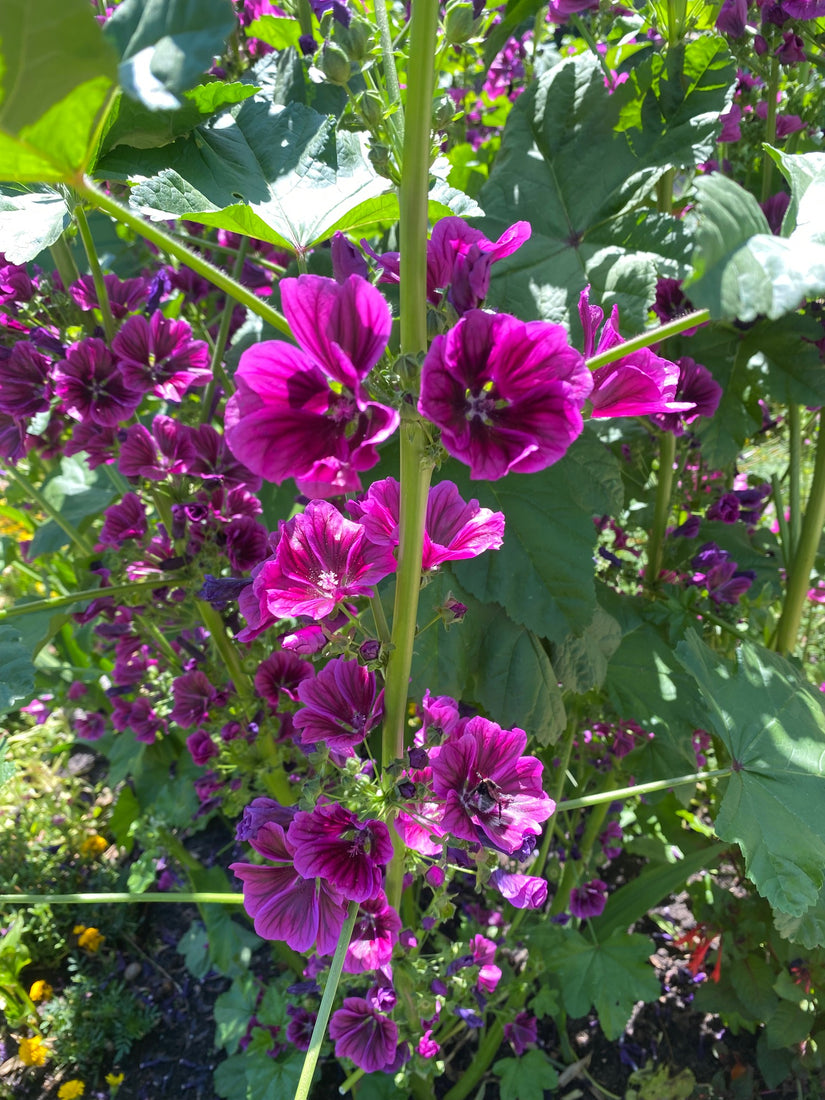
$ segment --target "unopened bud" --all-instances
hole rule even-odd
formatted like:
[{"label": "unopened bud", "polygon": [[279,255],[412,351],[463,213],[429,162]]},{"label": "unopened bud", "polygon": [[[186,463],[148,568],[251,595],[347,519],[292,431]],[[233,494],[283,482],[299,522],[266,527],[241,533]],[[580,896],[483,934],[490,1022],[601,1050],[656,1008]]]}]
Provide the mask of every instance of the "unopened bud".
[{"label": "unopened bud", "polygon": [[327,42],[323,48],[320,61],[320,69],[331,83],[344,86],[348,83],[351,73],[350,61],[345,53],[333,43]]},{"label": "unopened bud", "polygon": [[456,113],[456,108],[455,104],[449,95],[445,94],[437,97],[434,103],[433,108],[432,120],[433,128],[437,130],[442,129],[448,125],[452,120]]},{"label": "unopened bud", "polygon": [[377,174],[388,178],[392,178],[392,168],[389,148],[383,144],[375,143],[370,146],[369,151],[369,159]]},{"label": "unopened bud", "polygon": [[444,604],[439,609],[439,615],[447,628],[454,623],[459,622],[463,619],[467,611],[467,606],[457,600],[449,595]]},{"label": "unopened bud", "polygon": [[359,653],[362,659],[368,663],[378,660],[381,650],[381,645],[379,641],[375,639],[368,639],[359,647]]},{"label": "unopened bud", "polygon": [[384,110],[381,96],[377,93],[373,91],[364,91],[357,97],[356,102],[357,109],[364,120],[372,129],[377,128],[382,122]]},{"label": "unopened bud", "polygon": [[336,22],[333,26],[333,37],[335,42],[346,54],[349,60],[353,62],[362,62],[368,57],[371,45],[372,29],[368,22],[358,18],[353,18],[348,27]]}]

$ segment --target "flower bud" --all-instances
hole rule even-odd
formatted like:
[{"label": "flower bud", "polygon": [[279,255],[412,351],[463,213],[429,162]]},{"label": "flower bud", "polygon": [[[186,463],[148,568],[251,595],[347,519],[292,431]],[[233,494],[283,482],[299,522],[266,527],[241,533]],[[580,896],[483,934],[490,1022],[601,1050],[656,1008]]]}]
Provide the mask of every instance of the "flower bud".
[{"label": "flower bud", "polygon": [[473,13],[473,4],[462,0],[452,0],[447,5],[444,19],[445,39],[447,43],[454,46],[464,44],[476,35],[480,25],[480,20],[475,19]]},{"label": "flower bud", "polygon": [[350,61],[341,48],[332,43],[327,42],[323,48],[320,61],[320,68],[326,78],[332,83],[344,86],[349,80],[351,73]]},{"label": "flower bud", "polygon": [[347,28],[338,23],[334,24],[333,33],[334,41],[344,51],[351,62],[362,62],[368,57],[371,46],[371,26],[363,19],[353,18]]},{"label": "flower bud", "polygon": [[380,124],[383,118],[383,103],[380,95],[376,92],[368,90],[360,93],[356,100],[356,107],[361,116],[370,128],[376,129]]},{"label": "flower bud", "polygon": [[452,120],[456,113],[456,107],[454,102],[449,95],[444,94],[436,97],[433,107],[432,122],[433,128],[437,130],[442,129],[448,125]]},{"label": "flower bud", "polygon": [[377,174],[392,179],[390,151],[387,146],[379,143],[375,143],[370,146],[369,153],[369,159]]}]

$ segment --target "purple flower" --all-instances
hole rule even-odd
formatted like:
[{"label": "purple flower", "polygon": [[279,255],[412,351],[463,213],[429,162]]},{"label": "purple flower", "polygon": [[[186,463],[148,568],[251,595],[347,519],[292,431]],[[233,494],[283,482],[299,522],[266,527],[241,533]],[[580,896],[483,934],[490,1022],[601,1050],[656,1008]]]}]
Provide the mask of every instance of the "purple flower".
[{"label": "purple flower", "polygon": [[790,195],[784,191],[780,191],[770,197],[760,205],[768,221],[772,234],[780,236],[783,221],[790,202]]},{"label": "purple flower", "polygon": [[398,940],[398,934],[401,929],[401,921],[396,911],[389,905],[382,891],[374,898],[361,902],[358,915],[344,961],[344,973],[359,973],[378,969],[390,963],[394,945]]},{"label": "purple flower", "polygon": [[[115,274],[104,275],[104,282],[113,319],[120,320],[134,310],[146,299],[149,289],[147,281],[141,277],[121,281]],[[83,275],[69,289],[70,295],[82,310],[89,311],[100,306],[92,275]]]},{"label": "purple flower", "polygon": [[194,763],[199,766],[205,766],[209,760],[218,755],[219,751],[206,730],[199,728],[186,738],[186,744],[192,756]]},{"label": "purple flower", "polygon": [[189,386],[204,386],[212,379],[206,342],[191,339],[191,328],[186,321],[168,320],[158,309],[149,320],[142,316],[128,318],[112,341],[112,348],[126,383],[130,388],[144,392],[150,392],[169,401],[180,402]]},{"label": "purple flower", "polygon": [[553,23],[562,24],[568,21],[570,15],[576,14],[585,11],[598,9],[599,0],[551,0],[549,7],[548,19]]},{"label": "purple flower", "polygon": [[433,792],[445,802],[442,826],[456,837],[474,841],[487,837],[495,846],[512,853],[519,849],[527,835],[540,835],[540,823],[550,817],[556,805],[544,792],[541,784],[542,763],[536,758],[522,756],[526,743],[526,734],[521,730],[506,731],[484,718],[477,717],[470,720],[459,738],[444,744],[432,764]]},{"label": "purple flower", "polygon": [[742,137],[740,125],[742,115],[742,111],[740,105],[733,103],[728,111],[720,115],[720,121],[722,124],[722,128],[718,138],[718,142],[729,144],[739,141]]},{"label": "purple flower", "polygon": [[321,877],[348,899],[361,902],[377,896],[383,887],[382,867],[392,858],[393,850],[388,830],[383,822],[372,819],[362,822],[352,813],[340,805],[334,803],[317,805],[312,812],[298,812],[289,827],[287,837],[295,852],[295,870],[306,878]]},{"label": "purple flower", "polygon": [[271,863],[267,866],[235,862],[229,867],[243,883],[244,906],[253,919],[256,933],[266,940],[282,940],[295,951],[304,952],[315,946],[320,954],[334,954],[346,914],[345,902],[339,891],[321,879],[304,879],[293,867],[294,849],[280,824],[270,821],[263,824],[249,844]]},{"label": "purple flower", "polygon": [[516,1015],[513,1021],[504,1025],[504,1038],[510,1042],[516,1055],[520,1057],[524,1053],[528,1046],[537,1043],[537,1018],[526,1011],[522,1011]]},{"label": "purple flower", "polygon": [[128,386],[116,365],[107,346],[101,339],[90,337],[71,346],[67,352],[66,359],[58,363],[55,370],[55,389],[69,415],[79,421],[90,421],[104,427],[112,427],[129,418],[140,403],[142,395]]},{"label": "purple flower", "polygon": [[196,670],[184,674],[174,679],[172,685],[172,692],[174,703],[170,716],[171,721],[183,728],[188,728],[208,719],[210,707],[217,697],[217,692],[204,671]]},{"label": "purple flower", "polygon": [[275,800],[263,796],[255,799],[245,807],[241,820],[236,827],[236,839],[240,841],[250,841],[256,837],[263,825],[269,822],[275,822],[283,829],[287,829],[297,811],[297,806],[285,807]]},{"label": "purple flower", "polygon": [[491,875],[490,882],[514,907],[522,909],[541,909],[545,903],[547,896],[547,882],[540,877],[509,873],[498,867]]},{"label": "purple flower", "polygon": [[593,879],[579,887],[575,887],[571,892],[569,908],[572,915],[581,919],[599,916],[605,908],[608,888],[606,883],[599,879]]},{"label": "purple flower", "polygon": [[371,545],[362,526],[346,519],[329,502],[316,500],[309,503],[305,512],[280,525],[280,535],[275,557],[264,563],[254,581],[253,590],[260,603],[261,611],[279,617],[307,615],[320,620],[331,614],[339,602],[348,597],[374,595],[374,584],[396,569],[396,562],[390,549]]},{"label": "purple flower", "polygon": [[724,0],[716,20],[716,30],[733,38],[741,38],[744,34],[747,23],[748,5],[748,0]]},{"label": "purple flower", "polygon": [[783,39],[783,43],[774,51],[777,58],[781,64],[786,66],[803,62],[807,59],[804,50],[804,40],[792,31],[784,32]]},{"label": "purple flower", "polygon": [[728,552],[721,549],[712,541],[702,546],[691,562],[696,572],[692,579],[692,583],[706,588],[709,596],[715,603],[736,604],[740,598],[751,586],[756,576],[755,572],[748,570],[739,570],[736,562],[732,560]]},{"label": "purple flower", "polygon": [[[679,369],[677,365],[656,355],[648,348],[643,348],[593,371],[593,389],[590,395],[593,417],[598,418],[647,414],[672,411],[686,411],[692,407],[690,403],[674,401],[679,378]],[[587,358],[621,345],[624,341],[618,332],[619,320],[618,306],[614,306],[610,318],[604,326],[596,346],[596,334],[604,316],[601,307],[589,304],[589,285],[580,293],[579,312],[584,334],[584,351]]]},{"label": "purple flower", "polygon": [[383,715],[383,691],[377,692],[375,674],[353,660],[335,658],[327,663],[313,679],[306,679],[297,686],[297,697],[304,706],[294,715],[294,727],[301,732],[301,743],[306,745],[324,741],[332,750],[349,752],[367,736],[380,722]]},{"label": "purple flower", "polygon": [[[488,293],[492,263],[515,252],[532,235],[529,222],[518,222],[511,226],[493,243],[478,230],[471,228],[463,218],[450,216],[436,222],[427,246],[427,299],[434,306],[441,305],[445,292],[447,299],[459,315],[480,306]],[[392,283],[400,282],[400,253],[394,252],[378,255],[363,242],[365,249],[383,269],[382,281]]]},{"label": "purple flower", "polygon": [[688,413],[676,413],[656,414],[650,419],[662,429],[681,434],[684,430],[683,424],[690,424],[700,416],[710,418],[715,414],[722,397],[722,388],[715,380],[709,370],[689,357],[683,357],[677,360],[680,372],[676,398],[692,405]]},{"label": "purple flower", "polygon": [[783,0],[782,7],[787,14],[792,18],[803,20],[808,20],[821,17],[825,14],[825,0]]},{"label": "purple flower", "polygon": [[369,400],[362,382],[383,353],[390,333],[391,317],[386,301],[367,281],[353,274],[343,284],[318,276],[306,276],[281,280],[282,306],[300,348],[281,341],[264,342],[243,352],[235,378],[237,390],[228,403],[225,418],[227,443],[234,454],[255,473],[277,483],[294,476],[303,491],[326,496],[360,489],[359,471],[368,469],[379,460],[375,446],[393,434],[400,420],[396,411]]},{"label": "purple flower", "polygon": [[733,524],[738,521],[740,513],[740,502],[738,497],[734,492],[724,494],[710,506],[706,514],[706,518],[711,521],[720,521],[727,524]]},{"label": "purple flower", "polygon": [[127,430],[120,449],[118,464],[119,471],[126,477],[141,477],[155,481],[165,480],[167,476],[185,473],[195,455],[188,429],[173,418],[159,414],[153,419],[151,433],[141,424],[131,425]]},{"label": "purple flower", "polygon": [[397,1025],[385,1015],[375,1010],[362,998],[350,997],[344,999],[343,1006],[332,1015],[329,1025],[329,1035],[335,1042],[335,1058],[347,1057],[368,1074],[383,1070],[394,1061],[398,1039]]},{"label": "purple flower", "polygon": [[287,651],[277,651],[262,661],[255,674],[254,684],[257,692],[264,697],[273,708],[277,710],[281,702],[281,695],[294,702],[298,698],[297,689],[302,682],[314,676],[314,668],[310,663]]},{"label": "purple flower", "polygon": [[34,294],[34,286],[29,276],[25,265],[18,265],[7,261],[4,253],[0,253],[0,304],[17,303],[22,303],[30,300]]},{"label": "purple flower", "polygon": [[[655,300],[652,307],[653,311],[663,324],[679,318],[688,313],[694,311],[695,307],[683,292],[681,279],[661,278],[657,280]],[[693,326],[683,331],[682,336],[689,336],[694,334],[700,326]]]},{"label": "purple flower", "polygon": [[509,472],[528,473],[539,471],[559,460],[582,431],[581,408],[593,385],[582,356],[568,345],[565,331],[561,326],[538,322],[524,323],[508,315],[471,310],[445,335],[436,337],[423,363],[419,412],[442,429],[442,443],[449,453],[471,467],[471,478],[499,479]]},{"label": "purple flower", "polygon": [[352,275],[357,275],[362,278],[366,279],[369,273],[368,266],[362,254],[348,239],[342,232],[336,231],[333,235],[330,246],[333,275],[336,281],[342,284]]},{"label": "purple flower", "polygon": [[10,350],[0,346],[0,411],[16,418],[29,417],[49,409],[51,391],[50,376],[51,362],[36,350],[34,344],[28,341],[19,341]]},{"label": "purple flower", "polygon": [[[472,558],[489,549],[498,549],[503,542],[504,514],[479,507],[477,499],[465,504],[453,482],[441,482],[430,489],[427,506],[422,561],[423,569],[434,569],[445,561]],[[400,486],[394,478],[388,478],[372,484],[363,500],[348,501],[347,508],[365,528],[368,539],[376,545],[394,547],[398,545]]]},{"label": "purple flower", "polygon": [[105,546],[110,546],[117,549],[128,539],[140,539],[147,533],[148,527],[145,509],[140,499],[135,493],[129,492],[124,495],[120,503],[111,505],[104,513],[104,522],[99,537],[99,543]]},{"label": "purple flower", "polygon": [[268,531],[250,516],[236,516],[225,526],[225,550],[230,566],[240,572],[246,572],[266,558],[269,552]]},{"label": "purple flower", "polygon": [[308,1050],[317,1015],[309,1012],[305,1009],[294,1005],[287,1005],[286,1011],[291,1019],[286,1029],[286,1038],[293,1043],[298,1050],[304,1051]]},{"label": "purple flower", "polygon": [[27,452],[25,442],[27,437],[26,428],[23,421],[4,413],[0,412],[0,457],[5,459],[13,465]]}]

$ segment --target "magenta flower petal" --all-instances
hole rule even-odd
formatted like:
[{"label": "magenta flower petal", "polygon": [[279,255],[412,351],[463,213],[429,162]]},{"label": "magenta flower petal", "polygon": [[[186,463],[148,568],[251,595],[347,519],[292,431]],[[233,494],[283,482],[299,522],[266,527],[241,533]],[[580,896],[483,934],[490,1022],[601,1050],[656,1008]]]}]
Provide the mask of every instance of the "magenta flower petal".
[{"label": "magenta flower petal", "polygon": [[377,969],[390,963],[392,952],[402,926],[400,918],[395,910],[387,902],[385,895],[381,892],[374,898],[361,903],[351,939],[345,958],[344,969],[345,973],[359,973]]},{"label": "magenta flower petal", "polygon": [[498,479],[510,471],[524,473],[539,471],[559,460],[582,429],[581,407],[592,388],[592,379],[581,355],[568,345],[565,330],[560,326],[538,322],[525,323],[507,315],[471,310],[444,336],[436,337],[423,363],[419,412],[441,428],[443,444],[450,454],[469,465],[472,478]]},{"label": "magenta flower petal", "polygon": [[398,1039],[397,1025],[385,1015],[375,1010],[362,998],[345,998],[343,1006],[332,1015],[329,1025],[329,1035],[335,1042],[335,1054],[337,1058],[347,1057],[367,1073],[377,1072],[392,1064],[395,1058]]},{"label": "magenta flower petal", "polygon": [[374,819],[361,822],[354,814],[337,804],[321,804],[311,812],[299,812],[289,827],[287,838],[295,853],[295,868],[306,878],[320,877],[351,900],[361,902],[377,896],[383,887],[383,867],[391,858],[394,851],[386,824]]},{"label": "magenta flower petal", "polygon": [[361,382],[380,359],[389,339],[392,322],[389,306],[379,291],[360,275],[350,275],[341,285],[333,279],[311,275],[304,275],[297,278],[283,279],[280,284],[283,310],[298,343],[330,377],[357,392]]},{"label": "magenta flower petal", "polygon": [[170,401],[180,402],[189,386],[205,386],[213,377],[209,366],[209,352],[205,341],[191,339],[191,328],[186,321],[166,319],[158,309],[149,320],[139,314],[126,320],[112,342],[112,349],[127,385],[142,392],[151,392]]},{"label": "magenta flower petal", "polygon": [[49,408],[51,362],[28,341],[19,341],[10,349],[0,347],[0,412],[19,418],[32,416]]},{"label": "magenta flower petal", "polygon": [[312,664],[287,651],[279,651],[272,654],[260,664],[255,674],[254,682],[256,691],[266,699],[274,709],[278,710],[282,695],[293,701],[298,698],[298,688],[302,682],[312,678],[315,674]]},{"label": "magenta flower petal", "polygon": [[142,394],[127,385],[104,341],[93,336],[73,345],[68,349],[65,360],[57,364],[55,372],[56,380],[55,389],[70,417],[79,421],[89,421],[104,427],[112,427],[123,421],[128,420],[141,401]]},{"label": "magenta flower petal", "polygon": [[306,679],[297,686],[297,697],[304,706],[294,715],[294,727],[300,731],[302,744],[311,744],[323,741],[333,750],[348,750],[361,742],[380,722],[383,715],[383,692],[377,693],[375,674],[356,661],[336,658],[327,663],[314,679]]},{"label": "magenta flower petal", "polygon": [[546,903],[548,888],[547,883],[544,879],[534,876],[509,873],[498,867],[491,875],[490,882],[516,908],[539,909]]},{"label": "magenta flower petal", "polygon": [[307,615],[318,620],[328,616],[343,598],[357,596],[371,596],[378,581],[396,569],[396,562],[390,550],[369,543],[361,526],[346,519],[327,501],[311,501],[304,512],[281,526],[281,536],[274,559],[264,563],[254,582],[254,591],[261,603],[261,609],[280,617]]}]

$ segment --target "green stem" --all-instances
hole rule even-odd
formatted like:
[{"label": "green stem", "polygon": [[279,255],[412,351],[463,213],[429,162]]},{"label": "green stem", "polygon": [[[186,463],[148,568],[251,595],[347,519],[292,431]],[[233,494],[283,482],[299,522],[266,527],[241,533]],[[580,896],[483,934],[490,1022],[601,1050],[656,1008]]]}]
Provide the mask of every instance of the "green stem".
[{"label": "green stem", "polygon": [[795,647],[800,623],[803,615],[809,582],[825,520],[825,409],[819,413],[819,429],[813,479],[791,568],[789,572],[783,608],[778,627],[775,648],[781,654],[790,654]]},{"label": "green stem", "polygon": [[495,1057],[503,1040],[504,1033],[502,1023],[497,1018],[491,1025],[487,1033],[469,1067],[464,1070],[460,1079],[445,1095],[444,1100],[464,1100],[481,1080]]},{"label": "green stem", "polygon": [[0,904],[20,904],[30,906],[41,904],[89,904],[152,903],[220,904],[237,905],[243,903],[243,893],[211,892],[153,892],[139,893],[117,892],[107,893],[92,892],[88,893],[46,894],[0,894]]},{"label": "green stem", "polygon": [[107,195],[89,179],[85,177],[74,181],[75,188],[89,203],[104,211],[116,220],[130,227],[137,233],[205,278],[235,301],[244,306],[282,333],[290,335],[290,329],[284,317],[270,306],[266,305],[259,297],[208,261],[183,245],[159,226],[144,219],[116,200]]},{"label": "green stem", "polygon": [[293,1100],[307,1100],[311,1085],[343,967],[345,957],[359,909],[359,904],[349,901],[349,911],[342,929],[326,982],[322,999],[296,1091]]},{"label": "green stem", "polygon": [[789,526],[785,514],[780,482],[778,475],[774,473],[771,478],[772,494],[783,552],[784,564],[787,574],[789,570],[792,559],[792,544]]},{"label": "green stem", "polygon": [[107,342],[111,342],[115,334],[115,324],[110,305],[108,294],[93,237],[81,203],[77,203],[73,212],[88,261],[95,288]]},{"label": "green stem", "polygon": [[[222,363],[228,339],[235,302],[228,295],[221,314],[221,319],[212,354],[210,366],[212,377],[204,395],[201,419],[203,424],[209,417],[218,380],[228,397],[234,391],[234,387],[229,380]],[[232,273],[232,277],[235,281],[239,280],[249,246],[249,237],[243,237],[236,255]]]},{"label": "green stem", "polygon": [[242,700],[247,703],[255,694],[252,682],[243,667],[238,650],[228,635],[221,614],[207,602],[198,599],[197,605],[204,624],[224,663],[226,670]]},{"label": "green stem", "polygon": [[631,353],[679,334],[688,328],[702,324],[710,319],[710,310],[704,309],[692,312],[666,324],[646,331],[639,335],[621,343],[587,360],[586,365],[592,371],[627,356]]},{"label": "green stem", "polygon": [[102,588],[86,589],[65,595],[53,597],[7,608],[0,609],[0,622],[49,609],[56,609],[69,606],[75,603],[105,596],[117,597],[150,591],[163,587],[168,587],[168,579],[160,579],[156,581],[138,582]]},{"label": "green stem", "polygon": [[[776,138],[777,103],[780,75],[780,65],[777,56],[772,56],[770,75],[766,94],[767,112],[765,124],[765,144],[774,145]],[[762,164],[763,170],[761,202],[765,203],[770,196],[773,167],[773,160],[767,152],[763,150]]]},{"label": "green stem", "polygon": [[378,638],[382,645],[390,644],[391,638],[390,630],[380,597],[378,595],[371,597],[369,601],[375,625]]},{"label": "green stem", "polygon": [[85,536],[81,534],[61,515],[60,511],[53,507],[38,489],[22,474],[14,466],[2,467],[4,474],[17,484],[25,493],[29,501],[33,502],[61,528],[70,540],[84,556],[92,556],[94,551],[93,545]]},{"label": "green stem", "polygon": [[724,778],[732,774],[733,768],[723,768],[710,771],[698,772],[687,775],[659,780],[624,788],[599,792],[594,794],[560,802],[555,809],[557,813],[611,802],[684,785],[689,785],[710,779]]},{"label": "green stem", "polygon": [[[567,19],[587,45],[590,52],[600,65],[608,88],[612,88],[614,77],[605,60],[604,55],[599,49],[596,40],[584,22],[580,15],[573,13]],[[542,11],[542,24],[544,14]]]},{"label": "green stem", "polygon": [[673,432],[665,431],[660,434],[659,462],[653,523],[647,547],[646,581],[649,588],[653,588],[657,584],[664,554],[664,545],[667,523],[670,512],[671,496],[674,477],[674,465],[676,450],[676,440]]},{"label": "green stem", "polygon": [[312,10],[308,0],[298,0],[297,5],[297,15],[302,35],[307,36],[312,36],[313,32],[312,15]]},{"label": "green stem", "polygon": [[374,0],[374,14],[378,28],[383,67],[384,79],[388,103],[393,109],[387,120],[388,135],[398,164],[399,151],[404,148],[405,136],[405,125],[404,112],[401,101],[401,95],[387,10],[386,0]]},{"label": "green stem", "polygon": [[792,402],[788,408],[789,444],[789,487],[790,533],[789,554],[786,560],[786,568],[789,573],[793,568],[794,559],[800,536],[802,521],[801,493],[802,489],[802,441],[800,407]]},{"label": "green stem", "polygon": [[51,255],[66,292],[68,293],[69,287],[80,278],[79,272],[64,233],[50,248]]}]

